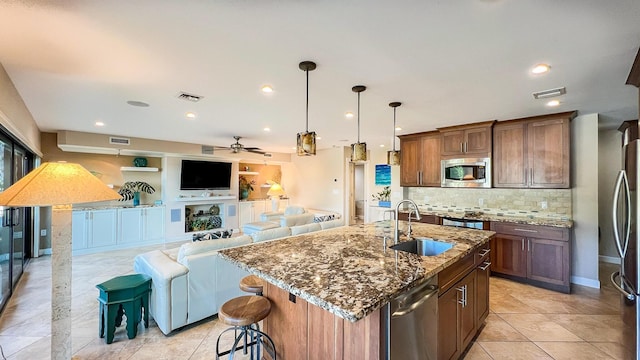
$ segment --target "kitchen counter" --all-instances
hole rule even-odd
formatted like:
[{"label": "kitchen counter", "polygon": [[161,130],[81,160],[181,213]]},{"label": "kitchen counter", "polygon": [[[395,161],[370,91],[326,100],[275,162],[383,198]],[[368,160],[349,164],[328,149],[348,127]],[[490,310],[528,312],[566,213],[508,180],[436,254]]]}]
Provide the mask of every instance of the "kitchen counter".
[{"label": "kitchen counter", "polygon": [[[388,220],[371,224],[344,227],[286,238],[269,242],[259,243],[243,247],[221,250],[221,256],[278,287],[342,318],[354,322],[379,309],[397,295],[419,283],[423,279],[431,277],[489,240],[495,232],[470,229],[463,229],[418,223],[413,225],[413,237],[428,237],[455,243],[453,248],[437,256],[426,257],[387,248],[393,244],[393,223]],[[401,221],[401,228],[406,227],[406,222]],[[384,240],[386,234],[386,248]]]},{"label": "kitchen counter", "polygon": [[444,207],[439,208],[427,206],[418,206],[421,215],[434,215],[440,217],[449,217],[470,220],[476,220],[525,224],[534,225],[568,228],[573,228],[573,220],[560,216],[539,216],[535,213],[529,212],[522,212],[487,209],[462,210],[457,208],[451,209]]}]

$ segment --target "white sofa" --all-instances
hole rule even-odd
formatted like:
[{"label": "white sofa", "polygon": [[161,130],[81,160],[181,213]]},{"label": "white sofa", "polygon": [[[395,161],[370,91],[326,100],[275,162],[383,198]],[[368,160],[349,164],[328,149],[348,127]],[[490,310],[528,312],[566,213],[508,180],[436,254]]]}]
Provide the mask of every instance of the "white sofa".
[{"label": "white sofa", "polygon": [[293,227],[279,227],[236,237],[186,243],[175,249],[165,250],[155,250],[137,255],[134,260],[134,270],[152,277],[152,291],[150,297],[150,314],[164,334],[168,334],[174,330],[216,314],[221,306],[227,301],[235,297],[248,294],[242,292],[239,287],[239,281],[249,273],[219,256],[218,250],[291,236],[295,228],[296,234],[332,228],[343,225],[342,219]]}]

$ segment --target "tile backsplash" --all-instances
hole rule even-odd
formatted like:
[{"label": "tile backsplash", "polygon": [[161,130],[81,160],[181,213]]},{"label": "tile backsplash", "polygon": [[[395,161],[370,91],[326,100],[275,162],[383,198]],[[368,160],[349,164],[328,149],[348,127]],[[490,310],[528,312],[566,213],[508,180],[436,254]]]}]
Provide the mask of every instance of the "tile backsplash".
[{"label": "tile backsplash", "polygon": [[519,216],[556,217],[572,219],[572,189],[488,189],[466,188],[432,188],[412,187],[404,189],[406,198],[412,199],[419,205],[461,210],[478,209],[491,213],[501,213]]}]

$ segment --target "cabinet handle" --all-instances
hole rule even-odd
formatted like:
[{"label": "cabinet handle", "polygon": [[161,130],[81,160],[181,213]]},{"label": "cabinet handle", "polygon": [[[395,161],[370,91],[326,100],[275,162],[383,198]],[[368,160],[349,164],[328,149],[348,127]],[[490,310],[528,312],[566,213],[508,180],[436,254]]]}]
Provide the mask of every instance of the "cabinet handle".
[{"label": "cabinet handle", "polygon": [[514,231],[527,232],[531,233],[535,233],[539,232],[537,230],[527,229],[518,228],[514,228]]},{"label": "cabinet handle", "polygon": [[417,171],[417,184],[420,184],[420,171]]},{"label": "cabinet handle", "polygon": [[531,240],[528,240],[528,251],[532,252],[533,250],[533,243],[532,245]]},{"label": "cabinet handle", "polygon": [[489,253],[490,253],[490,249],[483,249],[478,255],[479,257],[483,257]]},{"label": "cabinet handle", "polygon": [[529,171],[529,185],[533,185],[533,168],[530,168]]},{"label": "cabinet handle", "polygon": [[525,250],[524,246],[525,240],[523,237],[521,240],[521,250],[523,251]]},{"label": "cabinet handle", "polygon": [[491,262],[484,262],[483,265],[485,266],[480,266],[479,269],[483,271],[487,270],[491,264]]},{"label": "cabinet handle", "polygon": [[467,153],[468,151],[468,143],[466,142],[464,142],[464,152]]},{"label": "cabinet handle", "polygon": [[463,153],[464,153],[464,142],[461,142],[460,145],[460,152]]},{"label": "cabinet handle", "polygon": [[461,287],[456,289],[457,291],[461,292],[461,299],[457,301],[458,303],[462,305],[463,308],[466,307],[467,303],[467,285],[465,285]]}]

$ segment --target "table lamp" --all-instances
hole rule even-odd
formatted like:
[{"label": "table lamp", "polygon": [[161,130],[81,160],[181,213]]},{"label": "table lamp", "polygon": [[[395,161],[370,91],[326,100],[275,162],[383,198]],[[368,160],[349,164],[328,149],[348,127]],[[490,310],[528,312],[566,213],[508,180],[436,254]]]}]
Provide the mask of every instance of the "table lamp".
[{"label": "table lamp", "polygon": [[280,197],[281,195],[285,195],[285,192],[281,186],[281,185],[275,182],[271,181],[268,182],[272,185],[271,186],[269,190],[268,189],[267,195],[271,197],[272,205],[272,210],[273,212],[277,212],[279,208],[279,203]]},{"label": "table lamp", "polygon": [[5,190],[0,195],[0,205],[10,207],[53,206],[51,225],[52,242],[51,269],[52,284],[51,345],[51,359],[58,360],[70,360],[72,355],[71,336],[71,307],[72,263],[72,217],[71,204],[120,199],[120,195],[108,187],[97,178],[79,164],[60,162],[55,163],[44,163]]}]

